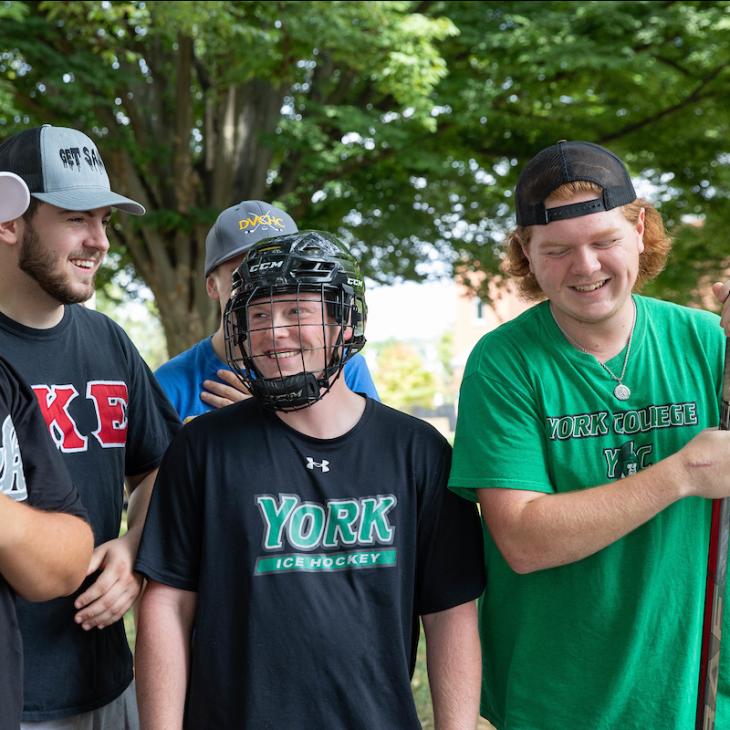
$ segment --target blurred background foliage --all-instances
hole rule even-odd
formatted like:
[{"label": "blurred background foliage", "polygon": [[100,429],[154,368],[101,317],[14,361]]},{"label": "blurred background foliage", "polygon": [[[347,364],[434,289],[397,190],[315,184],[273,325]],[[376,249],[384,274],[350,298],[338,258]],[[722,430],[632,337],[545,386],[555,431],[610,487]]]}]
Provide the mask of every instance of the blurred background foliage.
[{"label": "blurred background foliage", "polygon": [[501,264],[501,242],[512,221],[511,198],[518,168],[537,150],[561,138],[588,139],[608,146],[624,158],[642,189],[659,206],[677,240],[668,268],[649,291],[682,302],[699,301],[702,282],[729,268],[726,231],[730,222],[730,55],[728,2],[0,2],[0,138],[40,122],[79,127],[97,139],[115,188],[143,202],[150,212],[142,219],[118,214],[114,223],[115,254],[104,276],[122,290],[108,289],[108,296],[138,295],[141,283],[152,292],[171,356],[212,331],[218,314],[206,297],[203,282],[204,235],[221,210],[245,198],[262,199],[282,205],[302,226],[338,231],[362,259],[368,277],[379,282],[454,274],[455,267],[478,272],[482,296]]}]

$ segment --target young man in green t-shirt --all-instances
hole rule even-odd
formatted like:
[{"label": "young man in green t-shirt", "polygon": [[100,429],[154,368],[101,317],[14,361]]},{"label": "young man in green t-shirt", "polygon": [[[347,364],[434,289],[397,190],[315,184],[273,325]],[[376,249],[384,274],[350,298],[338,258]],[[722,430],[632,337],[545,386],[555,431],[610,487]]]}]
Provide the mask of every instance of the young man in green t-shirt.
[{"label": "young man in green t-shirt", "polygon": [[[561,142],[542,151],[524,168],[516,189],[517,227],[509,239],[509,266],[529,298],[546,300],[484,337],[473,350],[463,378],[450,488],[479,501],[484,519],[488,584],[479,610],[484,662],[482,713],[500,730],[647,730],[685,730],[694,726],[710,515],[710,498],[730,496],[730,433],[709,429],[718,423],[724,337],[716,315],[636,295],[640,285],[659,274],[671,246],[657,210],[636,195],[625,165],[607,149],[585,142]],[[727,686],[727,651],[721,665],[717,727],[730,727]],[[714,295],[724,301],[730,285],[715,284]]]}]

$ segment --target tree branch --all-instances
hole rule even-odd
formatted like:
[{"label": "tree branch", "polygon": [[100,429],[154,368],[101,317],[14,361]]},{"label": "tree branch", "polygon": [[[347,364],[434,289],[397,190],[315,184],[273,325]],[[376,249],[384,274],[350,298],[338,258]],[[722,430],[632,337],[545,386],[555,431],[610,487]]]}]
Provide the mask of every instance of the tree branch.
[{"label": "tree branch", "polygon": [[609,142],[627,135],[652,124],[683,109],[692,104],[702,100],[702,99],[711,97],[711,94],[702,94],[702,92],[718,75],[730,65],[730,63],[726,63],[720,65],[706,76],[695,88],[695,89],[682,100],[656,112],[642,119],[629,124],[618,130],[602,137],[600,141],[604,143]]}]

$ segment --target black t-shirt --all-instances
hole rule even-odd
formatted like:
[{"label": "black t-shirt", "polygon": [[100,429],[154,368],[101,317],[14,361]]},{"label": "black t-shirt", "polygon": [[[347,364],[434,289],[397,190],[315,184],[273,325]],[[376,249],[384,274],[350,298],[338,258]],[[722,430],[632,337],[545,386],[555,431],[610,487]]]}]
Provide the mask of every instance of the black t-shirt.
[{"label": "black t-shirt", "polygon": [[[33,388],[47,425],[89,515],[97,545],[118,537],[122,515],[125,475],[140,475],[156,467],[180,422],[155,379],[122,329],[105,316],[77,305],[66,306],[62,321],[55,327],[42,330],[25,327],[0,314],[0,349]],[[132,663],[122,620],[102,630],[83,631],[74,621],[76,595],[38,604],[17,600],[25,659],[24,721],[44,721],[73,715],[100,707],[118,697],[132,680]],[[98,576],[92,575],[78,591],[82,591]]]},{"label": "black t-shirt", "polygon": [[[66,512],[87,519],[69,475],[50,438],[33,393],[6,361],[0,357],[0,492],[16,501],[25,502],[39,509]],[[0,730],[18,730],[22,707],[22,645],[15,607],[15,594],[0,573]]]},{"label": "black t-shirt", "polygon": [[484,587],[481,535],[476,506],[454,496],[446,488],[451,453],[448,444],[431,426],[369,399],[360,422],[348,433],[331,441],[312,438],[295,431],[252,399],[197,418],[182,429],[163,458],[135,568],[153,580],[197,593],[185,728],[420,728],[410,686],[418,634],[418,615],[441,611],[476,598]]}]

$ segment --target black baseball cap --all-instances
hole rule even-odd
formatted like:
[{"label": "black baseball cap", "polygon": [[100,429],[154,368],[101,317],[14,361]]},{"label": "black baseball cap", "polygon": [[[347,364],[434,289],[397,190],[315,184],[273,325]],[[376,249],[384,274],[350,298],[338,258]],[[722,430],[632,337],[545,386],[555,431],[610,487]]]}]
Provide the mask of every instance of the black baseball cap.
[{"label": "black baseball cap", "polygon": [[111,191],[108,175],[96,145],[88,136],[78,130],[45,124],[13,135],[0,144],[0,170],[13,172],[25,181],[32,197],[67,210],[82,211],[109,206],[137,215],[145,214],[145,209],[141,204]]},{"label": "black baseball cap", "polygon": [[223,211],[218,218],[206,237],[205,276],[211,273],[217,266],[246,251],[262,240],[275,236],[295,233],[299,230],[293,219],[285,212],[263,201],[250,200],[241,202]]},{"label": "black baseball cap", "polygon": [[[632,202],[638,198],[627,170],[621,159],[607,149],[596,144],[583,141],[567,141],[563,140],[539,152],[525,167],[520,175],[516,188],[516,217],[518,226],[546,225],[552,221],[578,217],[612,209]],[[543,202],[562,184],[577,181],[592,182],[602,188],[602,196],[598,199],[546,209]]]}]

